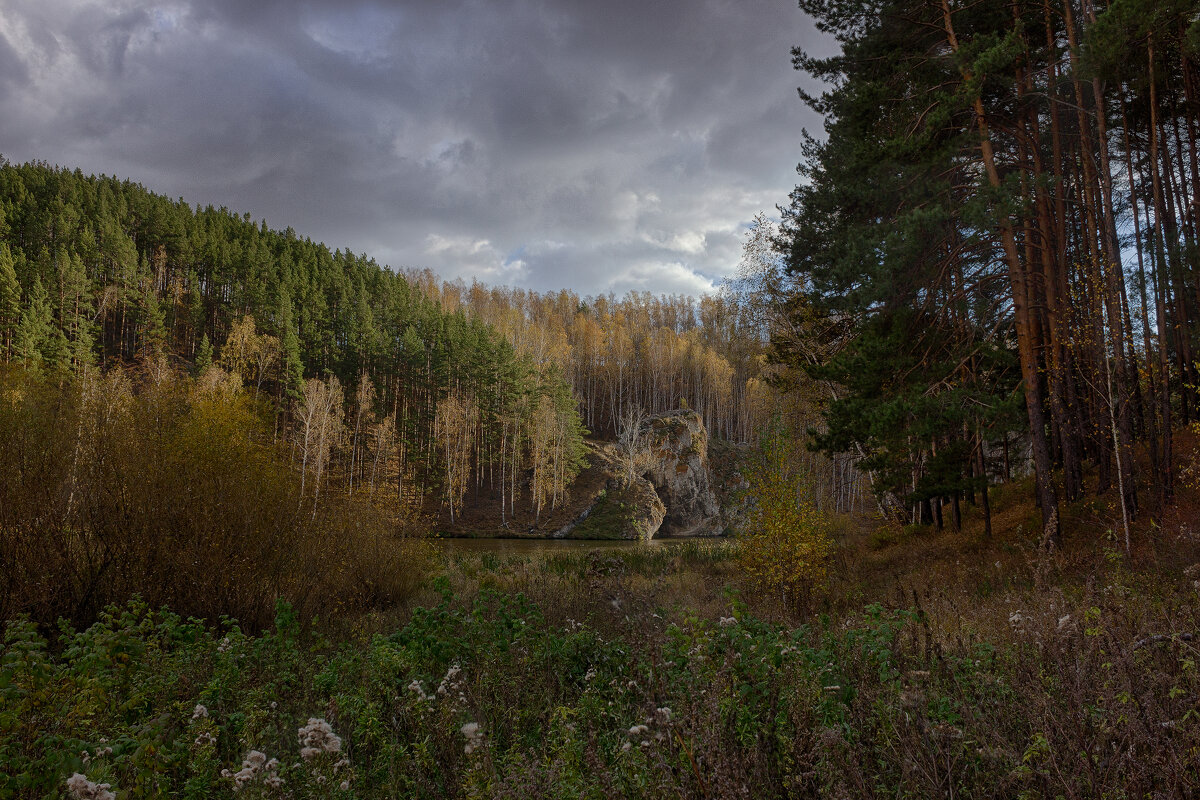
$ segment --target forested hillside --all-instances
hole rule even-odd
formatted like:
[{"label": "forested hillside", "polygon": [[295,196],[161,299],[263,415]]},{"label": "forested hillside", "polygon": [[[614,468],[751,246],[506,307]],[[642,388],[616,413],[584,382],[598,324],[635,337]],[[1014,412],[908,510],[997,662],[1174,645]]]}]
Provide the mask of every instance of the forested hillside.
[{"label": "forested hillside", "polygon": [[[58,379],[92,367],[127,369],[159,359],[198,378],[212,367],[239,377],[244,388],[274,416],[275,439],[285,442],[315,506],[325,487],[363,493],[398,516],[433,515],[454,522],[466,504],[485,499],[504,521],[515,512],[539,516],[563,503],[582,458],[582,436],[615,437],[621,419],[635,408],[651,414],[685,405],[697,409],[715,436],[746,442],[783,406],[764,359],[769,329],[759,309],[730,290],[702,298],[641,295],[582,297],[568,290],[545,294],[478,284],[444,283],[427,271],[394,272],[363,256],[330,248],[220,208],[195,208],[154,194],[131,182],[36,164],[0,165],[0,360]],[[851,501],[831,470],[817,481],[844,504]]]},{"label": "forested hillside", "polygon": [[[1046,544],[1060,540],[1059,501],[1115,490],[1125,527],[1148,499],[1136,487],[1150,483],[1155,505],[1171,497],[1174,484],[1173,431],[1198,417],[1196,337],[1200,299],[1198,105],[1200,34],[1193,3],[1138,0],[992,3],[912,2],[803,2],[799,3],[842,48],[828,59],[794,51],[795,65],[829,87],[804,99],[825,118],[826,137],[806,139],[799,184],[784,215],[793,327],[776,344],[796,364],[843,387],[819,443],[830,452],[861,448],[877,490],[920,505],[922,521],[984,486],[986,445],[1019,430],[1030,442]],[[1142,475],[1136,467],[1135,444],[1149,451]],[[1094,471],[1096,484],[1084,486],[1085,468]]]},{"label": "forested hillside", "polygon": [[288,437],[315,501],[333,468],[345,489],[365,488],[399,511],[441,506],[453,516],[469,485],[478,490],[485,480],[497,494],[507,482],[513,503],[521,496],[535,511],[558,503],[579,464],[583,431],[569,386],[554,368],[519,354],[483,322],[446,311],[403,278],[366,257],[338,251],[217,208],[196,208],[155,195],[132,183],[33,164],[0,167],[0,340],[4,360],[52,375],[75,375],[88,366],[123,367],[161,356],[199,376],[212,365],[236,375],[256,398],[272,398],[278,437]]}]

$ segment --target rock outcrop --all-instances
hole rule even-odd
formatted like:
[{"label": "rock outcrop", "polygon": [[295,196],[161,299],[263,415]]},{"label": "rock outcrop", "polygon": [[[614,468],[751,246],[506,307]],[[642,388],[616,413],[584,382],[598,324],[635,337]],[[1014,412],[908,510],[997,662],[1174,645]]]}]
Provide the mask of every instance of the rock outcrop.
[{"label": "rock outcrop", "polygon": [[595,456],[603,465],[608,478],[605,487],[597,493],[579,516],[553,534],[554,538],[649,540],[659,531],[666,513],[666,507],[650,482],[639,475],[627,486],[614,469],[615,465],[609,446],[600,446]]},{"label": "rock outcrop", "polygon": [[642,437],[646,452],[638,471],[627,485],[621,456],[613,444],[597,444],[591,454],[592,470],[600,470],[605,479],[601,482],[591,481],[592,494],[580,515],[552,535],[557,538],[614,539],[647,539],[670,536],[708,536],[721,534],[723,527],[719,506],[713,491],[707,456],[708,435],[700,416],[693,411],[679,410],[649,417],[643,422]]},{"label": "rock outcrop", "polygon": [[645,423],[650,453],[650,468],[645,476],[652,484],[666,507],[666,514],[657,536],[703,536],[720,534],[722,529],[720,511],[712,485],[708,462],[708,434],[699,413],[689,410],[679,410],[649,417]]}]

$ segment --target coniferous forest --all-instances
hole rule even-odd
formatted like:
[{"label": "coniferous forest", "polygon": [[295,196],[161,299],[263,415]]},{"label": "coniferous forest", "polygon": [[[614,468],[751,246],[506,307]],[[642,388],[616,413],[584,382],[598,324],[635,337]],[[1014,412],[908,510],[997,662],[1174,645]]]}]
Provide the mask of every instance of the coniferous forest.
[{"label": "coniferous forest", "polygon": [[565,480],[576,469],[583,428],[563,375],[522,355],[482,322],[448,311],[404,278],[364,257],[329,249],[288,231],[278,232],[222,209],[193,209],[126,182],[37,165],[3,166],[5,243],[1,265],[4,361],[53,375],[77,374],[86,367],[125,366],[160,358],[199,377],[211,365],[237,377],[255,397],[273,402],[279,435],[295,435],[306,470],[315,470],[312,492],[319,493],[330,453],[320,430],[329,416],[353,426],[341,476],[350,490],[356,482],[375,492],[389,486],[395,506],[422,505],[442,485],[439,440],[462,440],[479,461],[478,474],[518,470],[528,457],[530,430],[548,430],[554,441],[538,450],[537,469]]},{"label": "coniferous forest", "polygon": [[[841,44],[841,53],[825,59],[794,51],[794,65],[832,87],[803,99],[825,117],[825,137],[807,137],[799,184],[785,212],[787,263],[798,303],[793,315],[820,343],[810,370],[845,387],[845,395],[830,405],[828,430],[817,441],[829,452],[863,447],[878,490],[919,503],[918,521],[930,521],[945,500],[978,491],[989,441],[1012,431],[1028,437],[1045,544],[1058,546],[1062,533],[1060,504],[1116,490],[1124,520],[1132,520],[1146,504],[1168,502],[1175,488],[1174,430],[1197,419],[1195,339],[1200,288],[1197,260],[1197,85],[1198,34],[1193,3],[800,3]],[[781,345],[797,362],[808,345],[802,333]],[[1096,467],[1091,487],[1085,484],[1084,463]]]},{"label": "coniferous forest", "polygon": [[[824,39],[791,50],[803,104],[824,129],[794,132],[799,173],[790,196],[737,227],[742,257],[702,296],[634,291],[593,295],[444,279],[422,266],[386,265],[227,208],[199,207],[123,178],[0,159],[0,798],[662,798],[830,797],[1187,798],[1200,796],[1200,630],[1200,52],[1200,4],[1192,0],[798,0]],[[699,161],[667,159],[677,179]],[[705,524],[660,527],[694,512]],[[638,241],[674,241],[656,227]]]}]

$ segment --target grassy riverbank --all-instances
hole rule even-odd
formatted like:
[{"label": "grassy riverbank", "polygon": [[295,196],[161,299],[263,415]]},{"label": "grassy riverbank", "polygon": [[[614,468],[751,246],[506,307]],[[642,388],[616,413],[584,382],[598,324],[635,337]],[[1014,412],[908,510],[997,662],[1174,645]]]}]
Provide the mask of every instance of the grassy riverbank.
[{"label": "grassy riverbank", "polygon": [[[273,628],[251,637],[228,620],[213,628],[134,604],[112,610],[87,631],[59,630],[51,639],[24,622],[9,625],[0,669],[0,797],[67,796],[66,780],[77,771],[122,797],[210,797],[235,790],[250,797],[525,797],[1086,796],[1180,796],[1199,791],[1196,650],[1191,640],[1200,606],[1189,576],[1163,561],[1100,552],[1084,572],[1063,566],[1040,567],[1003,539],[950,550],[931,533],[908,549],[926,553],[926,568],[865,530],[845,534],[836,582],[854,583],[854,568],[863,572],[852,601],[814,601],[810,609],[787,608],[743,584],[728,543],[544,554],[444,553],[437,577],[399,610],[303,625],[282,605]],[[958,558],[964,574],[991,569],[991,583],[934,583]]]}]

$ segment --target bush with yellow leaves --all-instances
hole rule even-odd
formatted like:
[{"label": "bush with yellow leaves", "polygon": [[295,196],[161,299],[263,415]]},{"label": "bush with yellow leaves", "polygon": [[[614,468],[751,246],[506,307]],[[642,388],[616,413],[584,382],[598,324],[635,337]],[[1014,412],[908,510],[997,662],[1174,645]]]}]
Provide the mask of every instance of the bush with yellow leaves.
[{"label": "bush with yellow leaves", "polygon": [[757,448],[748,457],[742,471],[747,485],[743,495],[744,521],[739,535],[738,560],[745,575],[762,589],[779,592],[785,601],[799,601],[824,581],[832,549],[830,521],[808,498],[803,473],[798,464],[798,447],[785,429],[776,423],[763,434]]}]

